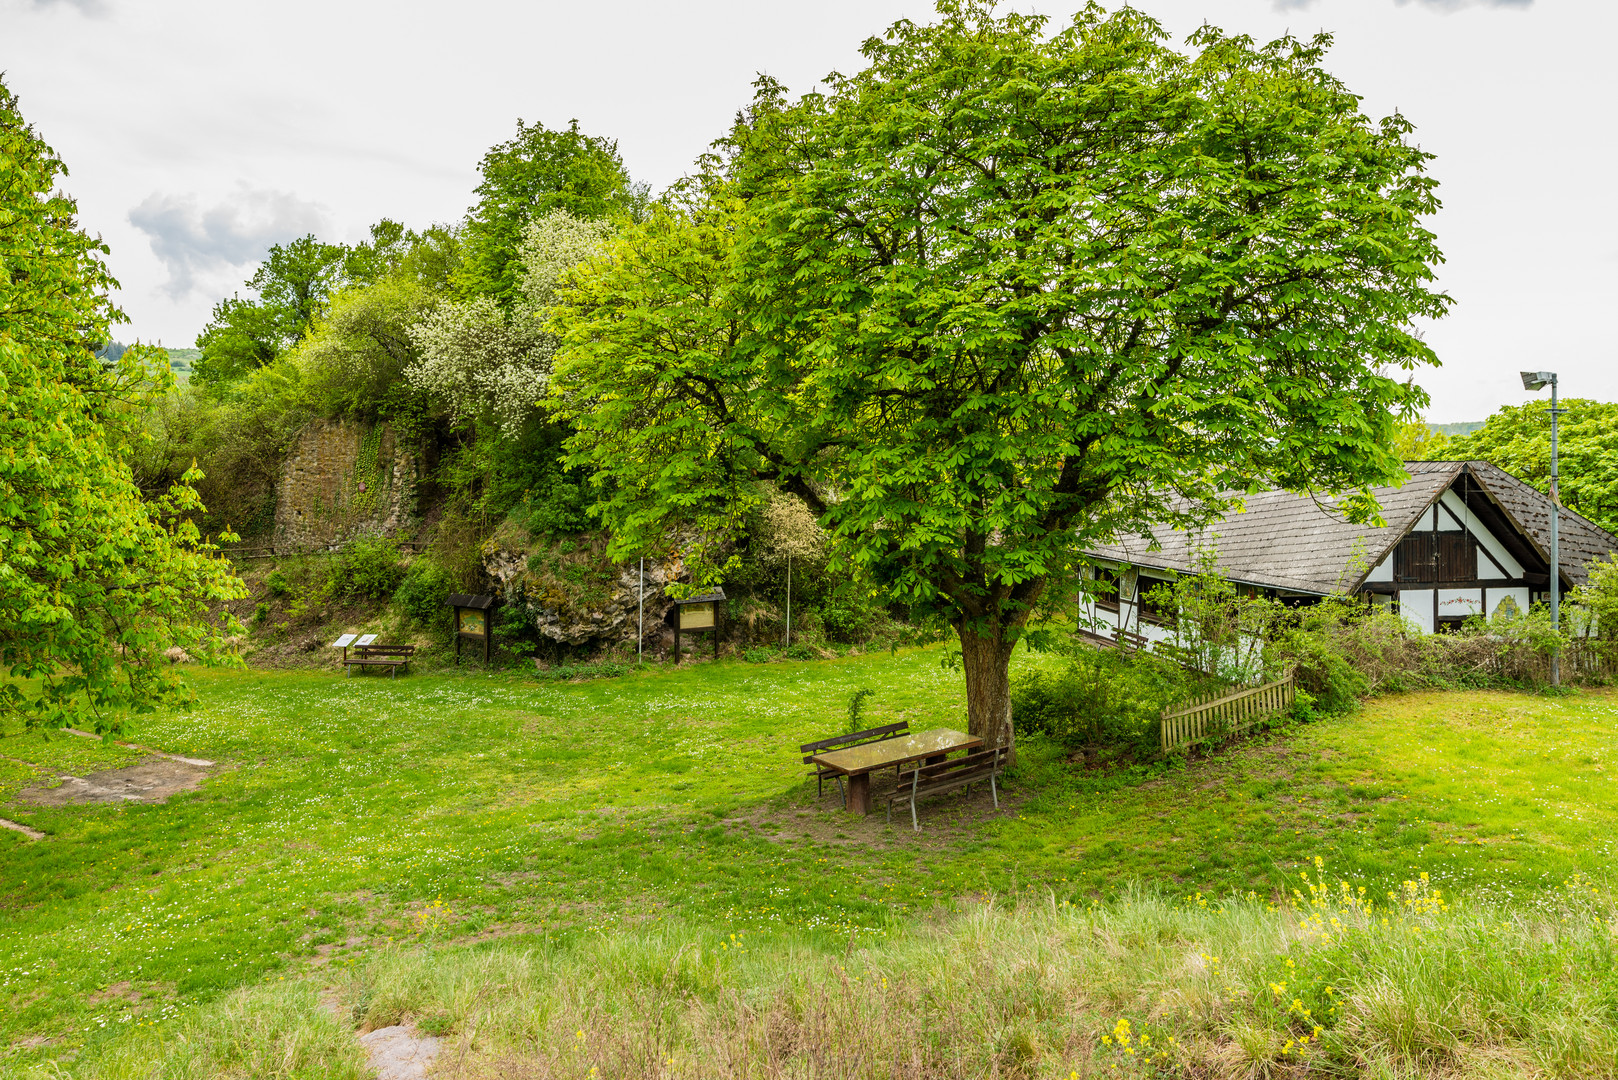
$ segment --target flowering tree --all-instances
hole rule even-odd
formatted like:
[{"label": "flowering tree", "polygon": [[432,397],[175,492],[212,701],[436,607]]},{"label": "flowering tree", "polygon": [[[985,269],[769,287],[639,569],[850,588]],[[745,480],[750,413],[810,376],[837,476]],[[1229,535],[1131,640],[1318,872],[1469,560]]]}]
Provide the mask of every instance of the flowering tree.
[{"label": "flowering tree", "polygon": [[559,279],[568,270],[599,252],[615,229],[611,222],[579,219],[562,210],[554,210],[528,224],[517,252],[517,295],[509,310],[492,294],[478,296],[469,301],[445,303],[424,316],[408,333],[421,358],[405,370],[410,383],[442,399],[458,419],[487,419],[509,435],[517,434],[545,392],[557,340],[544,329],[544,319],[555,300]]}]

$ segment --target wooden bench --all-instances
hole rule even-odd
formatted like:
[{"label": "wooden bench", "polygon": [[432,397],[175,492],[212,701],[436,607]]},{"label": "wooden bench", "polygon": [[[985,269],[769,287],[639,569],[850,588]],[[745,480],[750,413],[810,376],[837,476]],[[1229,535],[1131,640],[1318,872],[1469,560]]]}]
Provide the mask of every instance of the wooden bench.
[{"label": "wooden bench", "polygon": [[1150,643],[1149,639],[1139,634],[1119,628],[1113,631],[1111,636],[1121,652],[1126,654],[1145,650]]},{"label": "wooden bench", "polygon": [[997,779],[1003,767],[1004,748],[976,750],[960,758],[923,766],[900,775],[898,789],[888,798],[887,819],[891,824],[891,814],[895,802],[907,803],[910,808],[914,830],[919,831],[919,822],[916,815],[916,802],[921,798],[961,788],[970,789],[971,784],[987,780],[990,787],[995,809],[998,809]]},{"label": "wooden bench", "polygon": [[846,806],[846,796],[841,775],[834,770],[813,762],[814,755],[826,751],[872,742],[904,737],[909,734],[908,721],[899,722],[859,732],[837,736],[800,746],[798,751],[805,755],[802,760],[804,764],[814,765],[814,775],[817,781],[817,799],[823,795],[823,781],[826,776],[835,777]]},{"label": "wooden bench", "polygon": [[345,667],[345,674],[351,674],[355,667],[363,669],[367,667],[386,668],[390,670],[390,677],[395,677],[401,667],[407,667],[416,647],[412,645],[373,645],[358,646],[355,656],[344,656],[342,661]]}]

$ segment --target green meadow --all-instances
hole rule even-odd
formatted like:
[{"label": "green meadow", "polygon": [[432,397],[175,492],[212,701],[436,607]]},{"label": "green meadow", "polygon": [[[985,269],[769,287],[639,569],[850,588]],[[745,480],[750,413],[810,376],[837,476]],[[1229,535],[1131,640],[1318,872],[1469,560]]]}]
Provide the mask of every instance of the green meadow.
[{"label": "green meadow", "polygon": [[1146,893],[1170,903],[1283,898],[1318,856],[1329,874],[1380,892],[1425,871],[1443,891],[1506,904],[1558,892],[1568,880],[1609,881],[1618,826],[1618,695],[1594,689],[1559,698],[1497,693],[1425,693],[1374,700],[1353,716],[1287,726],[1200,760],[1089,772],[1065,761],[1054,746],[1026,740],[996,813],[985,791],[923,803],[920,834],[907,821],[843,814],[833,789],[818,799],[795,746],[842,730],[849,694],[870,686],[866,721],[964,727],[962,679],[930,648],[799,663],[689,665],[581,683],[539,682],[506,672],[344,678],[332,671],[196,671],[194,708],[136,718],[125,741],[219,765],[200,788],[158,805],[39,807],[16,801],[22,789],[142,761],[145,752],[67,735],[12,732],[0,739],[0,816],[46,833],[41,841],[0,830],[0,1065],[72,1061],[84,1070],[144,1039],[161,1059],[165,1036],[239,987],[339,988],[377,964],[434,949],[569,948],[606,936],[687,933],[863,950],[984,901],[1088,906]]}]

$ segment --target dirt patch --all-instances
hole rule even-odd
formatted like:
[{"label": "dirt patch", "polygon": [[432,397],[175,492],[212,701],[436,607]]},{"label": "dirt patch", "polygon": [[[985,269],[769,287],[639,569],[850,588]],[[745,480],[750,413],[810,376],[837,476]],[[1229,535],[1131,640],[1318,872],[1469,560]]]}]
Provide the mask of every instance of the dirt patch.
[{"label": "dirt patch", "polygon": [[33,840],[45,839],[46,834],[30,827],[7,819],[0,818],[0,827],[18,832]]},{"label": "dirt patch", "polygon": [[894,808],[891,826],[887,820],[887,800],[897,787],[892,769],[871,774],[872,812],[863,818],[844,811],[835,783],[828,783],[824,795],[817,799],[813,779],[774,805],[760,805],[743,815],[718,823],[732,827],[752,828],[760,838],[791,845],[809,842],[864,851],[896,849],[950,849],[974,837],[981,826],[998,817],[1012,817],[1032,793],[1022,786],[999,787],[999,808],[996,812],[987,784],[973,784],[970,794],[959,790],[922,800],[917,808],[921,831],[913,831],[908,806]]},{"label": "dirt patch", "polygon": [[162,803],[175,794],[196,789],[211,774],[212,768],[191,761],[163,756],[124,768],[91,773],[84,777],[62,775],[60,786],[48,787],[37,785],[22,790],[15,797],[16,803],[46,807],[116,804],[125,802]]},{"label": "dirt patch", "polygon": [[132,983],[126,980],[110,985],[103,989],[87,996],[85,1001],[92,1005],[101,1005],[113,1001],[122,1001],[134,1004],[139,1003],[143,996],[140,992],[134,989]]}]

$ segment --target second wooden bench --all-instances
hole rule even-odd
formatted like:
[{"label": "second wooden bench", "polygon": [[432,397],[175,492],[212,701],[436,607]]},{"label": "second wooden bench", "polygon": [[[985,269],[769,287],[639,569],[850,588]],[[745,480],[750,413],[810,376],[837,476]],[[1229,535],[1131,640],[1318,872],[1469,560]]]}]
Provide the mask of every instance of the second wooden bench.
[{"label": "second wooden bench", "polygon": [[960,758],[924,766],[900,775],[898,789],[888,798],[887,819],[891,824],[891,814],[895,802],[909,805],[914,829],[920,831],[916,812],[916,802],[921,798],[961,788],[970,789],[970,784],[986,781],[990,785],[994,806],[998,810],[997,779],[1003,767],[1005,749],[994,748],[974,751]]}]

